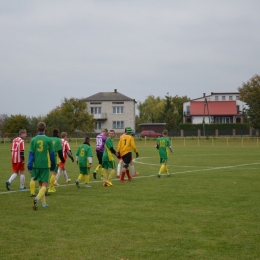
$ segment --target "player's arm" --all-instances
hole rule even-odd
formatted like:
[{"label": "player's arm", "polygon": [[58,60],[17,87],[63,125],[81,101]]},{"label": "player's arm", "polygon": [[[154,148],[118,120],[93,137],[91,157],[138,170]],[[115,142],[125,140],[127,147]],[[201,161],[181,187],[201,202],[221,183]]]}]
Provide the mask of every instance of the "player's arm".
[{"label": "player's arm", "polygon": [[34,153],[30,151],[29,154],[28,163],[27,168],[29,171],[33,171],[32,170],[34,159]]},{"label": "player's arm", "polygon": [[171,146],[169,146],[170,151],[173,153],[174,152]]},{"label": "player's arm", "polygon": [[23,162],[25,161],[24,152],[24,150],[20,150],[20,156]]},{"label": "player's arm", "polygon": [[92,157],[88,157],[88,168],[91,168],[92,164]]},{"label": "player's arm", "polygon": [[109,148],[109,149],[113,154],[117,155],[117,153],[113,147]]},{"label": "player's arm", "polygon": [[74,160],[71,150],[69,150],[68,149],[67,154],[70,158],[72,161],[73,163],[74,161]]},{"label": "player's arm", "polygon": [[58,155],[59,157],[61,162],[64,163],[65,161],[63,154],[63,151],[62,150],[58,150]]}]

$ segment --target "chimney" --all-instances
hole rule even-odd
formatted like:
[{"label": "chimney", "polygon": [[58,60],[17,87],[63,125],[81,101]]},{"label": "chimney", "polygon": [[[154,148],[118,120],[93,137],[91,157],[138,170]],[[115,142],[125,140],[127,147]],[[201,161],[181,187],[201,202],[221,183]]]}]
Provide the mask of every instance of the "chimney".
[{"label": "chimney", "polygon": [[206,95],[206,93],[203,93],[203,97],[207,96]]},{"label": "chimney", "polygon": [[114,93],[117,93],[117,89],[114,89]]}]

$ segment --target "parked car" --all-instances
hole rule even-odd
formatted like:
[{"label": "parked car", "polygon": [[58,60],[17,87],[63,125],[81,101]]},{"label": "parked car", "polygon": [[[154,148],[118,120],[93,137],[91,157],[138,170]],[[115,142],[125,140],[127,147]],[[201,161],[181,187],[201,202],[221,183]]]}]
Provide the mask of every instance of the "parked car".
[{"label": "parked car", "polygon": [[160,137],[163,135],[160,133],[156,133],[155,131],[151,130],[145,130],[147,131],[142,131],[140,135],[140,137],[144,138],[145,137],[153,137],[155,138]]}]

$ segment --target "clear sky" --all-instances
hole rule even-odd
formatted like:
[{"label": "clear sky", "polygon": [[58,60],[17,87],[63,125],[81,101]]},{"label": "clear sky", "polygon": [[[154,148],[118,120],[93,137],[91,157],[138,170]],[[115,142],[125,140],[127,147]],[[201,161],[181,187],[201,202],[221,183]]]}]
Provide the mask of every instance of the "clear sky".
[{"label": "clear sky", "polygon": [[260,64],[260,0],[147,0],[46,0],[42,1],[12,0],[0,0],[0,114],[21,114],[29,116],[45,115],[61,103],[64,98],[84,98],[100,92],[111,92],[115,90],[142,103],[149,95],[164,97],[168,92],[170,96],[187,96],[192,99],[201,97],[212,92],[238,92],[237,88],[256,74],[259,74]]}]

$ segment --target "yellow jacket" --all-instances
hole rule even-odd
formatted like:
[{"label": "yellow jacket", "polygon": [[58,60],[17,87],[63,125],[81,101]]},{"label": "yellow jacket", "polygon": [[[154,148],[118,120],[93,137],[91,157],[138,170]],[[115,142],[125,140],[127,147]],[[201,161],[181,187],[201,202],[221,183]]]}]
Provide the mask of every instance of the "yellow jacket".
[{"label": "yellow jacket", "polygon": [[120,139],[118,145],[117,152],[119,152],[121,157],[128,153],[133,149],[136,154],[138,151],[136,147],[134,139],[132,135],[124,134],[120,137]]}]

